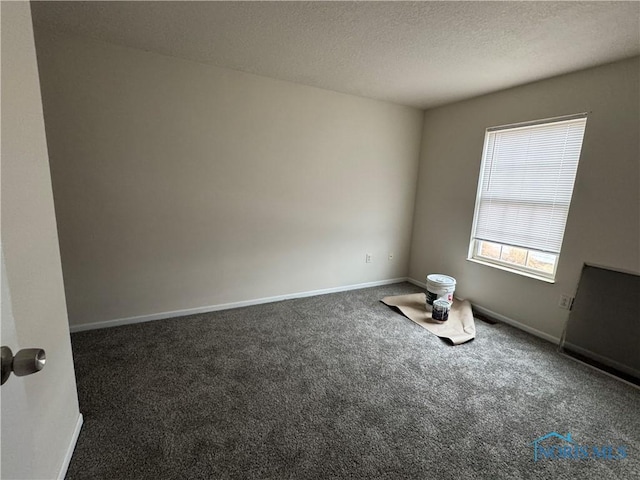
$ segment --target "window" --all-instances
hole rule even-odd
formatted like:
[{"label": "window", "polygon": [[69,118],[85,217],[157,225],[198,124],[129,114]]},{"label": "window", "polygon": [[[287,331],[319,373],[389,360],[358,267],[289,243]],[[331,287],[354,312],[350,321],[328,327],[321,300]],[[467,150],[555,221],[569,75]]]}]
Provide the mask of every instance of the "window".
[{"label": "window", "polygon": [[469,259],[547,280],[554,280],[573,190],[587,117],[585,113],[573,116],[486,129],[485,139],[469,254]]}]

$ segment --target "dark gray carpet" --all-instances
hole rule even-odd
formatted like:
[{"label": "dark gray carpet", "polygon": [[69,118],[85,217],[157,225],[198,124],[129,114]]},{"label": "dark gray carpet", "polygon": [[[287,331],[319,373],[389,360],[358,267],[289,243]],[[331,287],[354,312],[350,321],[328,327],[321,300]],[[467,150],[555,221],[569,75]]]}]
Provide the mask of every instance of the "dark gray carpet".
[{"label": "dark gray carpet", "polygon": [[[375,478],[448,479],[497,478],[622,479],[640,478],[640,391],[555,353],[555,346],[503,324],[491,325],[477,320],[477,339],[454,348],[379,302],[381,297],[421,291],[406,283],[108,329],[72,334],[81,411],[85,422],[66,478],[125,479],[252,479]],[[533,461],[532,440],[551,431],[571,435],[578,444],[627,446],[625,459],[564,459]]]}]

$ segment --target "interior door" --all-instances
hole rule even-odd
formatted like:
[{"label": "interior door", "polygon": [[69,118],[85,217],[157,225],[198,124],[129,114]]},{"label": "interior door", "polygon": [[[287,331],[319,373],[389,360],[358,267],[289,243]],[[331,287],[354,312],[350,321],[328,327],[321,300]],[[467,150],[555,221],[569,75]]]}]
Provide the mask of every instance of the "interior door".
[{"label": "interior door", "polygon": [[[0,423],[2,431],[1,442],[1,475],[3,479],[13,478],[16,473],[22,470],[32,471],[29,455],[22,456],[21,453],[31,451],[33,446],[29,436],[34,430],[29,413],[25,383],[17,378],[10,378],[0,389],[0,410],[1,414]],[[2,267],[1,285],[2,291],[0,307],[1,321],[1,337],[2,345],[6,345],[14,351],[23,343],[18,341],[14,320],[4,258],[4,253],[2,253]]]},{"label": "interior door", "polygon": [[36,374],[22,377],[11,376],[0,388],[1,454],[0,478],[5,479],[48,479],[64,477],[83,418],[79,412],[54,208],[30,5],[28,1],[4,2],[0,2],[1,62],[1,166],[0,170],[2,275],[1,344],[9,347],[15,353],[24,348],[43,348],[46,352],[45,367]]}]

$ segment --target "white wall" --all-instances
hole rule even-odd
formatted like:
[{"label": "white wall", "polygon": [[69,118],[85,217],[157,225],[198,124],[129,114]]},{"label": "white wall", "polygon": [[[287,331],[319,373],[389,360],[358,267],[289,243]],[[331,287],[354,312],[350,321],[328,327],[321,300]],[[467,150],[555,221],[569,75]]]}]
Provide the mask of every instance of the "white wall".
[{"label": "white wall", "polygon": [[[36,36],[70,323],[75,325],[390,279],[407,276],[423,113],[415,109],[284,82],[85,39],[56,35],[42,30]],[[365,253],[373,253],[373,263],[365,264]]]},{"label": "white wall", "polygon": [[[2,249],[6,263],[7,284],[3,284],[2,315],[3,345],[7,344],[15,352],[22,348],[38,347],[45,349],[47,356],[45,368],[37,374],[22,378],[11,377],[2,388],[2,478],[51,479],[65,471],[68,449],[73,445],[76,428],[80,422],[54,210],[29,2],[1,2],[2,53],[1,58],[2,116],[1,169]],[[15,317],[15,329],[10,325]]]},{"label": "white wall", "polygon": [[[447,273],[458,279],[456,293],[483,307],[552,337],[560,337],[568,312],[557,307],[560,293],[575,293],[582,265],[587,262],[638,272],[640,268],[640,107],[639,62],[636,58],[539,82],[427,111],[425,117],[409,276],[424,283],[427,273]],[[470,237],[485,129],[488,127],[589,111],[585,137],[555,285],[466,261]]]}]

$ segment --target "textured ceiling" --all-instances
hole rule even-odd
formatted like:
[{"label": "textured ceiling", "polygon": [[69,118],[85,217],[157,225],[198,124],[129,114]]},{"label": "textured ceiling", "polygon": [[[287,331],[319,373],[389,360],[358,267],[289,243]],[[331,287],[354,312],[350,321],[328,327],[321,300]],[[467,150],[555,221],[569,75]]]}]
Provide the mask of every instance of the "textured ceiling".
[{"label": "textured ceiling", "polygon": [[589,67],[640,54],[640,2],[284,2],[32,2],[34,25],[91,37],[113,43],[332,90],[426,108]]}]

